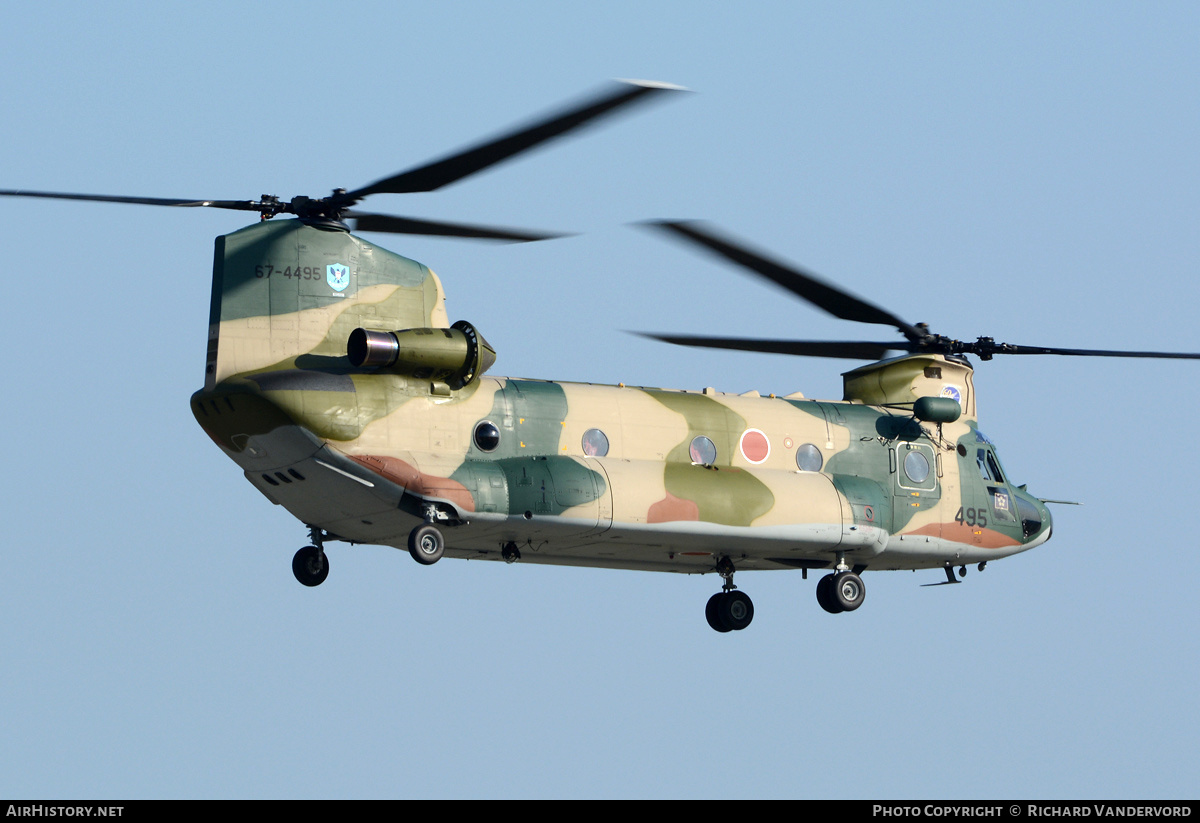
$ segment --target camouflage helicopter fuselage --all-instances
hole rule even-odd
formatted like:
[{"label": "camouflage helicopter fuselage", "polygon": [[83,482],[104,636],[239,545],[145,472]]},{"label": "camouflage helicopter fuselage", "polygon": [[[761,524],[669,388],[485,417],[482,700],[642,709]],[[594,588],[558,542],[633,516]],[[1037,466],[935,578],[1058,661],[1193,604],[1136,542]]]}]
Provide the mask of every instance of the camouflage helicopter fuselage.
[{"label": "camouflage helicopter fuselage", "polygon": [[[964,358],[917,353],[847,372],[842,401],[556,382],[485,376],[491,350],[468,324],[453,339],[440,282],[430,270],[338,228],[286,220],[265,222],[217,239],[205,387],[191,398],[197,421],[264,495],[328,538],[403,547],[416,526],[430,521],[446,528],[446,557],[522,560],[528,562],[696,573],[716,571],[723,560],[739,570],[795,568],[916,569],[984,562],[1037,546],[1050,537],[1050,516],[1041,502],[1006,480],[991,444],[977,430],[972,368]],[[353,366],[346,345],[356,328],[382,333],[411,330],[409,356],[397,366]],[[445,368],[422,359],[425,342],[467,352],[460,367]]]}]

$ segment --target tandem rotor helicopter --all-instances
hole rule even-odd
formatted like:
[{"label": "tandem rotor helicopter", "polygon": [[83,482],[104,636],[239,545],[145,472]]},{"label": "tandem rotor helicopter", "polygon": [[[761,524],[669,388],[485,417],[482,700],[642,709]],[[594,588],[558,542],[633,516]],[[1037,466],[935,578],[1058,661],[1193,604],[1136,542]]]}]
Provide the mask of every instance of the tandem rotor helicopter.
[{"label": "tandem rotor helicopter", "polygon": [[680,90],[665,84],[629,82],[485,143],[353,190],[337,189],[321,199],[194,200],[1,190],[0,195],[257,211],[260,222],[216,239],[204,386],[191,397],[191,409],[201,427],[262,494],[306,524],[311,544],[295,553],[292,570],[301,584],[317,587],[328,575],[327,543],[371,543],[405,549],[423,566],[445,557],[719,575],[724,585],[706,604],[707,623],[719,633],[747,628],[754,604],[732,581],[737,570],[826,570],[815,587],[819,606],[831,613],[854,611],[865,601],[864,571],[941,568],[953,584],[966,568],[1040,546],[1053,532],[1046,502],[1009,480],[993,445],[978,429],[971,354],[987,361],[1000,354],[1200,359],[1200,354],[1063,349],[950,339],[907,321],[789,264],[777,262],[699,223],[659,222],[648,226],[717,255],[841,319],[893,327],[903,338],[884,341],[801,341],[646,334],[679,345],[872,361],[845,373],[841,401],[587,384],[489,376],[497,354],[472,323],[447,318],[441,282],[430,269],[352,234],[367,231],[523,241],[556,235],[359,212],[352,207],[372,194],[433,191],[639,101]]}]

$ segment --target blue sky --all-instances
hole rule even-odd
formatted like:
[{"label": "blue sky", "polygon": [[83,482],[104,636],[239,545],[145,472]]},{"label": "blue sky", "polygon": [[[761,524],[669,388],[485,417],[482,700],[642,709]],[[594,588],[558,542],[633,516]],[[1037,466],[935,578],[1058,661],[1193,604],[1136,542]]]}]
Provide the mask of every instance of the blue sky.
[{"label": "blue sky", "polygon": [[[798,572],[738,576],[757,607],[753,626],[735,636],[712,633],[702,615],[717,578],[447,561],[425,569],[391,548],[334,546],[327,584],[308,591],[289,572],[304,527],[256,493],[192,420],[186,401],[202,380],[213,237],[245,225],[240,213],[8,199],[0,204],[0,247],[7,256],[4,542],[0,797],[1194,797],[1197,675],[1196,409],[1200,365],[1164,362],[1012,357],[978,365],[979,417],[1011,475],[1042,497],[1083,500],[1084,507],[1056,507],[1054,540],[949,587],[922,589],[938,572],[867,574],[868,602],[855,614],[828,616]],[[627,224],[647,218],[704,218],[943,334],[1052,346],[1200,351],[1194,319],[1200,258],[1200,9],[1189,3],[754,3],[735,12],[729,3],[440,3],[104,4],[2,2],[0,187],[227,200],[353,188],[468,144],[625,76],[670,81],[695,89],[433,194],[372,198],[373,211],[580,232],[560,241],[514,246],[374,235],[369,239],[430,265],[446,282],[450,318],[472,321],[500,353],[494,374],[839,398],[841,362],[673,349],[624,330],[852,339],[870,335]]]}]

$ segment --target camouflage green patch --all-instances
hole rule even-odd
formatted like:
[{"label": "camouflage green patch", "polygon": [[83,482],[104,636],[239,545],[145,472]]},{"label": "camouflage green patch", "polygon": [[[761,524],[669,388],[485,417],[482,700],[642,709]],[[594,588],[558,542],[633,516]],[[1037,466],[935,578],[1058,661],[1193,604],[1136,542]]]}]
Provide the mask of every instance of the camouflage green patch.
[{"label": "camouflage green patch", "polygon": [[[831,455],[823,470],[830,475],[835,485],[850,503],[856,523],[869,523],[896,532],[902,530],[916,514],[926,510],[926,506],[896,505],[894,498],[899,491],[890,451],[897,443],[917,441],[922,435],[920,427],[909,417],[902,415],[889,415],[871,407],[854,404],[813,403],[826,418],[829,424],[849,428],[849,448]],[[883,478],[888,488],[868,478]],[[936,493],[922,492],[923,498],[931,495],[936,498]],[[800,407],[805,401],[794,401],[793,405]]]},{"label": "camouflage green patch", "polygon": [[534,455],[557,455],[567,412],[566,394],[562,386],[551,382],[518,380],[508,379],[496,393],[492,408],[486,418],[499,428],[501,434],[499,444],[493,451],[484,452],[472,441],[468,454],[469,459],[490,459]]},{"label": "camouflage green patch", "polygon": [[[571,458],[559,456],[505,458],[495,461],[495,465],[505,474],[508,492],[508,513],[514,515],[529,513],[535,515],[560,515],[567,509],[597,500],[606,490],[606,484],[602,476]],[[451,476],[457,479],[461,468]]]},{"label": "camouflage green patch", "polygon": [[[424,266],[341,231],[317,228],[296,220],[262,221],[217,239],[214,266],[214,289],[211,322],[286,314],[312,308],[322,308],[342,301],[364,288],[382,284],[398,285],[403,289],[417,289],[429,278],[429,270]],[[340,292],[332,288],[327,281],[328,265],[347,265],[351,271],[350,287]],[[410,322],[401,329],[423,324]],[[219,301],[216,292],[219,285],[221,292]]]},{"label": "camouflage green patch", "polygon": [[[771,509],[775,501],[773,493],[751,473],[729,467],[741,437],[747,426],[744,418],[726,406],[705,395],[646,389],[646,394],[684,417],[688,427],[687,437],[671,450],[664,466],[664,482],[667,493],[680,500],[693,502],[697,507],[699,520],[729,525],[748,526],[757,518]],[[693,438],[702,435],[712,440],[717,450],[716,469],[692,465],[690,446]]]},{"label": "camouflage green patch", "polygon": [[564,389],[557,383],[509,379],[496,394],[488,416],[472,423],[472,431],[479,422],[489,421],[500,430],[499,444],[491,451],[482,451],[472,437],[466,461],[450,476],[473,490],[479,510],[504,512],[510,514],[559,515],[567,509],[595,501],[606,492],[607,485],[602,475],[573,459],[558,454],[567,407]]},{"label": "camouflage green patch", "polygon": [[847,474],[833,474],[832,480],[836,488],[849,501],[855,524],[878,526],[890,530],[893,520],[892,496],[877,482],[868,478]]},{"label": "camouflage green patch", "polygon": [[710,438],[717,448],[716,464],[727,466],[736,452],[739,440],[746,427],[745,419],[714,399],[705,395],[646,389],[645,393],[672,410],[682,415],[687,423],[688,429],[687,437],[667,454],[667,461],[691,463],[689,448],[693,438],[700,435]]},{"label": "camouflage green patch", "polygon": [[732,468],[711,468],[695,465],[672,462],[665,465],[665,483],[667,491],[676,497],[697,504],[699,520],[731,526],[751,526],[754,520],[766,513],[773,507],[775,500],[773,493],[754,475],[744,470]]},{"label": "camouflage green patch", "polygon": [[[425,302],[435,300],[437,290],[432,277],[427,277],[421,289],[399,288],[378,302],[352,304],[336,318],[324,339],[311,351],[238,376],[253,382],[274,402],[320,437],[346,442],[360,436],[365,427],[391,413],[412,398],[429,394],[429,382],[392,373],[375,371],[363,372],[352,367],[345,353],[349,333],[361,325],[391,331],[401,324],[423,316]],[[460,401],[472,396],[479,386],[476,382],[453,394]]]},{"label": "camouflage green patch", "polygon": [[365,425],[364,415],[360,414],[357,395],[353,393],[298,391],[273,391],[265,394],[266,398],[290,417],[321,438],[336,441],[348,441],[358,436]]},{"label": "camouflage green patch", "polygon": [[796,399],[784,398],[784,401],[796,409],[819,419],[827,418],[821,409],[821,404],[815,401],[806,399]]},{"label": "camouflage green patch", "polygon": [[499,461],[467,460],[451,474],[451,478],[465,486],[470,492],[475,502],[475,511],[493,513],[511,514],[509,488],[510,479]]},{"label": "camouflage green patch", "polygon": [[556,455],[559,449],[563,426],[567,411],[567,403],[564,390],[561,385],[549,382],[516,380],[506,381],[503,393],[511,408],[517,442],[517,454],[529,454]]}]

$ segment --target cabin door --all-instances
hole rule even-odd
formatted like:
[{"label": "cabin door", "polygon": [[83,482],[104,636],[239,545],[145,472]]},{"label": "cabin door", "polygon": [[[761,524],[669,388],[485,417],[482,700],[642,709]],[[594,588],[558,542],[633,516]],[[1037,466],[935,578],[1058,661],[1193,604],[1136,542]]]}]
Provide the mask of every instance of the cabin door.
[{"label": "cabin door", "polygon": [[934,449],[930,444],[915,442],[898,442],[890,450],[890,466],[893,479],[893,534],[920,528],[923,534],[941,537],[935,510],[940,500],[939,476],[941,468]]}]

